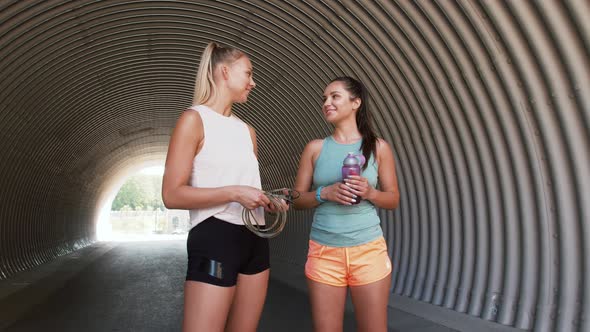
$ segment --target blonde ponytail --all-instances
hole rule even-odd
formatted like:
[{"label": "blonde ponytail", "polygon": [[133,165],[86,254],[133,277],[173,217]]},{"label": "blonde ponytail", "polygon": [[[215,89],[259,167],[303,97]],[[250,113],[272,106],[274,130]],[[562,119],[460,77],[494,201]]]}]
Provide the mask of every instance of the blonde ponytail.
[{"label": "blonde ponytail", "polygon": [[193,105],[197,105],[204,104],[216,94],[216,87],[213,72],[217,65],[221,63],[231,63],[235,61],[245,54],[241,51],[235,48],[219,46],[216,42],[210,42],[203,52],[197,73],[193,98]]}]

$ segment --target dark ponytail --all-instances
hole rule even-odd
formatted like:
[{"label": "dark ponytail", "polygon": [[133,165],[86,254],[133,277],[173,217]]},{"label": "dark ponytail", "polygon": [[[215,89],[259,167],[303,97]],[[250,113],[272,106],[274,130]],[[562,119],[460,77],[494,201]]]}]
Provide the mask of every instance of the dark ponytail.
[{"label": "dark ponytail", "polygon": [[353,78],[347,76],[334,78],[330,83],[337,82],[343,83],[344,89],[350,93],[352,99],[359,98],[361,99],[361,104],[356,114],[356,120],[358,129],[362,136],[361,150],[367,162],[362,166],[364,171],[368,165],[371,154],[376,155],[376,147],[377,137],[372,126],[372,119],[371,114],[368,108],[368,97],[366,88],[361,82]]}]

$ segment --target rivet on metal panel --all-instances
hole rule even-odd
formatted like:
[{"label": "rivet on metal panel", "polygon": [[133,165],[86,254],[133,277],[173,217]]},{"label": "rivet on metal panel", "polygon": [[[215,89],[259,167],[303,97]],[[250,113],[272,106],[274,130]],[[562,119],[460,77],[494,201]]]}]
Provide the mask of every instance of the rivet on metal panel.
[{"label": "rivet on metal panel", "polygon": [[490,303],[490,307],[488,308],[491,320],[495,321],[498,313],[499,311],[499,304],[501,296],[499,293],[493,293],[491,294]]},{"label": "rivet on metal panel", "polygon": [[495,305],[492,309],[492,315],[495,316],[497,315],[498,311],[498,307],[496,306]]}]

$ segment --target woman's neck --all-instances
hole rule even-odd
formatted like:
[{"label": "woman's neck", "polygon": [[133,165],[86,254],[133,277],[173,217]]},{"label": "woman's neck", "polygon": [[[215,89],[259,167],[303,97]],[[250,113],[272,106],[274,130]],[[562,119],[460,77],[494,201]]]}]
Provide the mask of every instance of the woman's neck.
[{"label": "woman's neck", "polygon": [[337,142],[345,144],[352,143],[356,142],[362,138],[362,136],[357,127],[355,122],[350,123],[342,123],[337,126],[334,131],[332,136]]},{"label": "woman's neck", "polygon": [[207,106],[212,109],[216,112],[224,116],[228,117],[232,115],[232,102],[230,98],[224,97],[225,93],[218,93],[217,96],[214,96],[204,103]]}]

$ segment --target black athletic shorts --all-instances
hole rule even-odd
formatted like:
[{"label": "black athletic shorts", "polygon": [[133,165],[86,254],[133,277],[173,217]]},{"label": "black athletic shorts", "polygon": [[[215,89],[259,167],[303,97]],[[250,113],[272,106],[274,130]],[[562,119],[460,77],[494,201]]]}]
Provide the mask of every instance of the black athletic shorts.
[{"label": "black athletic shorts", "polygon": [[197,281],[220,286],[229,287],[236,285],[238,273],[250,275],[259,273],[269,268],[269,248],[268,239],[261,238],[248,230],[245,226],[233,224],[211,217],[198,224],[190,230],[187,241],[188,266],[186,280]]}]

